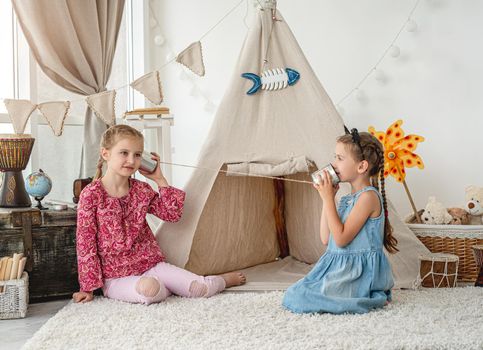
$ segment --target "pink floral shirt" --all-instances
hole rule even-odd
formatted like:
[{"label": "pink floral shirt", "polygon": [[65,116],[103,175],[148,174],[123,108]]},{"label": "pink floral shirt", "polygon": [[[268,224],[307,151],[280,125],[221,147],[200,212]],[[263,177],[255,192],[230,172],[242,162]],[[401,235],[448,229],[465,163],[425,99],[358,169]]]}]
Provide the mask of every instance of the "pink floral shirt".
[{"label": "pink floral shirt", "polygon": [[81,291],[92,291],[103,286],[103,280],[109,278],[116,278],[141,274],[165,259],[145,218],[147,213],[151,213],[165,221],[176,222],[181,218],[185,196],[184,192],[173,187],[167,187],[159,188],[159,194],[152,189],[149,184],[130,178],[130,189],[128,194],[120,198],[110,197],[99,180],[95,180],[83,190],[80,196],[77,212],[77,231],[76,235],[78,271],[80,287]]}]

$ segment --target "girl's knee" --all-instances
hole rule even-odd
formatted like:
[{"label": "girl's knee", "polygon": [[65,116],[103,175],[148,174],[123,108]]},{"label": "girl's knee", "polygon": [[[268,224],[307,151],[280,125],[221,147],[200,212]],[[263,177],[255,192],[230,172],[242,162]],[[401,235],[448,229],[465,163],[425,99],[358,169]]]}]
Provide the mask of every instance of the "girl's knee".
[{"label": "girl's knee", "polygon": [[165,286],[159,282],[156,278],[152,277],[141,277],[138,281],[135,288],[137,293],[141,296],[143,302],[148,304],[161,301],[167,298],[168,292]]},{"label": "girl's knee", "polygon": [[201,281],[195,280],[191,282],[189,289],[189,297],[195,298],[204,297],[210,297],[222,291],[225,287],[224,281],[221,277],[215,276],[206,277]]},{"label": "girl's knee", "polygon": [[197,298],[198,297],[205,297],[208,293],[208,287],[205,283],[194,280],[190,285],[189,290],[189,297]]}]

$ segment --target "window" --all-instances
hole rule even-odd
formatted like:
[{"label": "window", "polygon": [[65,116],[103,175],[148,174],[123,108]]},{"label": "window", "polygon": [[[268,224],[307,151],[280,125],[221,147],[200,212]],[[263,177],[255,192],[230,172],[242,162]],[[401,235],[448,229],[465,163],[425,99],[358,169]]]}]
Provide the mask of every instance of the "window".
[{"label": "window", "polygon": [[0,100],[0,133],[12,133],[13,129],[4,104],[2,99],[9,98],[28,98],[29,81],[29,66],[28,57],[29,55],[28,46],[19,27],[10,1],[0,1],[0,30],[2,34],[0,37],[0,47],[2,47],[2,55],[0,55]]},{"label": "window", "polygon": [[[72,201],[72,182],[79,177],[85,112],[86,108],[85,97],[71,93],[52,82],[41,70],[30,55],[27,43],[18,24],[10,1],[0,1],[0,44],[4,51],[0,57],[0,98],[20,98],[29,99],[34,103],[66,100],[71,101],[71,106],[65,122],[62,136],[56,138],[48,124],[38,111],[33,112],[25,132],[30,133],[36,140],[29,164],[24,172],[24,176],[40,168],[52,179],[53,186],[48,198],[52,200]],[[107,89],[116,88],[116,115],[119,119],[125,110],[132,108],[135,102],[140,105],[138,98],[127,86],[130,82],[144,73],[144,40],[139,38],[144,32],[144,1],[127,0],[118,38],[117,46]],[[13,133],[13,128],[2,100],[0,105],[0,133]]]},{"label": "window", "polygon": [[[0,37],[0,47],[5,48],[1,56],[0,54],[0,77],[3,77],[0,81],[0,95],[2,98],[7,97],[14,97],[14,64],[13,26],[14,26],[12,12],[11,1],[0,2],[0,23],[2,35]],[[5,114],[6,110],[3,102],[0,107],[0,113]]]}]

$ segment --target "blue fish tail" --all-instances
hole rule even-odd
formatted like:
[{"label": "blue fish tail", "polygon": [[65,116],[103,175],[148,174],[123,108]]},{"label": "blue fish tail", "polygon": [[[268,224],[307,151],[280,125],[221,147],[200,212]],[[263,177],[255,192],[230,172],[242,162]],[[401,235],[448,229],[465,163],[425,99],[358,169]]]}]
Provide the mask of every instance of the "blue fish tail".
[{"label": "blue fish tail", "polygon": [[250,80],[253,82],[253,86],[246,92],[248,95],[251,95],[257,92],[260,88],[262,84],[261,82],[261,78],[257,75],[253,73],[243,73],[241,76]]},{"label": "blue fish tail", "polygon": [[289,68],[285,68],[288,78],[288,85],[292,86],[293,85],[298,81],[300,77],[300,73],[294,70]]}]

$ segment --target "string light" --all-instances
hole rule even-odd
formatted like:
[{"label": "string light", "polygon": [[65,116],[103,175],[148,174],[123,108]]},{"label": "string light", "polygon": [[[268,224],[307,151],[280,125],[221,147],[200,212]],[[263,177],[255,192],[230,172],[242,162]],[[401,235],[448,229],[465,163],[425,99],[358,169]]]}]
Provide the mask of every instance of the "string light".
[{"label": "string light", "polygon": [[[375,79],[381,82],[386,81],[386,75],[378,67],[388,53],[395,58],[400,57],[400,48],[395,43],[405,28],[407,32],[416,32],[418,29],[418,24],[411,18],[421,0],[417,0],[414,6],[410,12],[406,20],[390,44],[376,63],[369,71],[359,82],[358,84],[345,95],[336,103],[336,107],[340,114],[344,114],[345,110],[341,105],[348,97],[355,93],[358,100],[363,101],[367,97],[360,88],[367,78],[373,74]],[[155,70],[161,70],[176,59],[176,54],[172,49],[162,34],[156,34],[153,39],[156,46],[167,46],[169,51],[166,57],[166,62]],[[179,75],[181,80],[190,80],[193,86],[189,94],[203,97],[206,101],[205,106],[215,105],[197,86],[190,76],[185,71],[183,67]],[[241,0],[201,37],[200,40],[205,37],[229,15],[246,0]],[[160,26],[153,10],[151,0],[149,6],[151,14],[149,21],[149,25],[153,29]],[[113,89],[117,90],[125,88],[130,84],[126,84]],[[253,6],[261,5],[259,0],[254,0]],[[84,99],[72,100],[70,102],[84,101]]]},{"label": "string light", "polygon": [[[199,40],[203,39],[209,34],[227,17],[241,5],[245,0],[241,0],[236,4],[215,24],[207,31],[203,34]],[[166,66],[175,61],[176,57],[176,53],[172,49],[170,45],[167,45],[169,52],[166,56],[167,61],[163,64],[152,71],[158,70],[159,71],[165,68]],[[151,15],[149,22],[150,27],[154,29],[159,26],[159,22],[155,16],[155,13],[152,8],[152,1],[150,1],[149,4]],[[160,34],[159,34],[154,37],[154,43],[160,46],[164,46],[167,42],[165,38]],[[129,87],[131,83],[129,83],[116,87],[112,87],[111,90],[115,90],[117,91]],[[85,103],[85,98],[86,97],[70,100],[68,101],[72,103],[81,102]],[[0,97],[0,101],[4,101],[5,98]]]},{"label": "string light", "polygon": [[384,73],[380,68],[374,70],[374,77],[377,81],[381,82],[385,82],[386,81],[386,77]]},{"label": "string light", "polygon": [[[190,95],[194,97],[200,97],[204,102],[204,110],[208,112],[212,112],[216,110],[216,106],[196,83],[191,77],[191,72],[187,73],[184,67],[180,68],[179,78],[184,81],[189,80],[192,85],[190,91]],[[154,43],[158,46],[162,46],[167,47],[168,53],[165,57],[166,58],[166,62],[163,67],[172,62],[176,59],[176,54],[161,33],[154,36]],[[205,37],[223,21],[228,16],[246,0],[241,0],[230,10],[216,23],[206,32],[200,37],[199,42]],[[158,19],[152,6],[152,1],[149,2],[150,18],[150,27],[154,30],[157,28],[161,29]],[[244,20],[246,19],[246,14]]]},{"label": "string light", "polygon": [[353,88],[340,99],[336,104],[337,109],[339,109],[339,106],[352,95],[356,93],[356,97],[359,101],[363,101],[366,97],[360,89],[360,88],[369,77],[373,74],[375,79],[381,82],[387,80],[383,72],[379,73],[379,65],[389,53],[393,58],[399,57],[401,51],[399,47],[395,44],[405,27],[408,32],[412,32],[416,31],[418,27],[416,22],[412,18],[413,14],[417,8],[421,0],[417,0],[415,4],[408,15],[406,21],[402,25],[394,38],[385,50],[379,59],[376,63],[364,76],[354,88]]}]

